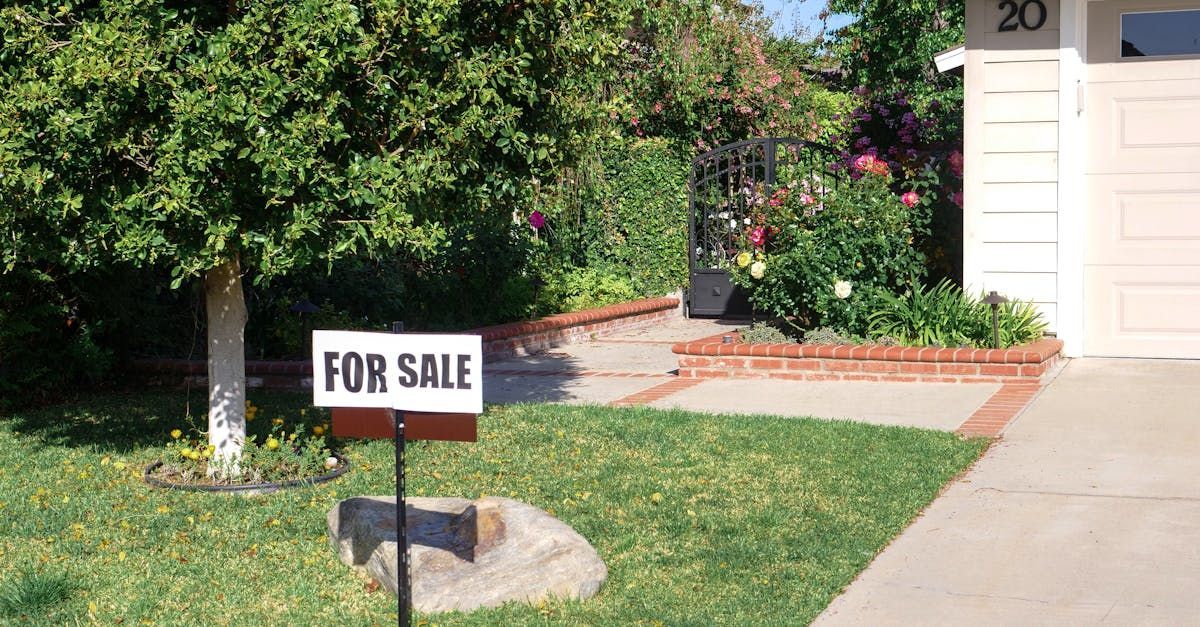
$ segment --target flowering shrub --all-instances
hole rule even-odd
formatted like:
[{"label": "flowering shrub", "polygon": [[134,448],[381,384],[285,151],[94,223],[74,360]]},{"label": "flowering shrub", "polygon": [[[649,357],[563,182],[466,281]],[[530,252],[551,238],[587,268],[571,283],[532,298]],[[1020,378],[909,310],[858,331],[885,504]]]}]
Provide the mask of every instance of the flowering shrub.
[{"label": "flowering shrub", "polygon": [[869,160],[875,174],[885,171],[891,178],[891,187],[910,208],[921,202],[930,217],[928,237],[918,238],[917,245],[926,255],[931,273],[936,277],[961,278],[963,158],[961,150],[961,130],[953,112],[936,100],[929,103],[922,114],[918,112],[905,92],[871,92],[862,87],[853,90],[863,103],[845,116],[835,116],[834,123],[845,131],[833,141],[842,148],[842,161],[833,166],[855,179],[863,175],[862,161]]},{"label": "flowering shrub", "polygon": [[307,411],[302,409],[299,420],[289,424],[284,418],[277,416],[268,421],[256,421],[260,409],[248,400],[246,404],[247,437],[236,476],[228,469],[210,465],[215,447],[208,443],[207,435],[194,429],[187,433],[177,428],[172,430],[163,457],[163,466],[157,471],[161,478],[175,482],[213,484],[248,484],[294,480],[316,477],[337,468],[341,463],[332,455],[325,437],[329,432],[329,423],[320,415],[314,420],[308,420]]},{"label": "flowering shrub", "polygon": [[924,275],[924,256],[912,243],[926,232],[928,218],[924,203],[907,203],[889,187],[891,176],[876,158],[856,159],[857,180],[846,180],[833,190],[824,190],[806,180],[795,180],[755,206],[731,271],[736,282],[750,291],[750,299],[761,312],[793,320],[803,327],[829,326],[849,333],[864,334],[867,318],[881,293],[902,293]]}]

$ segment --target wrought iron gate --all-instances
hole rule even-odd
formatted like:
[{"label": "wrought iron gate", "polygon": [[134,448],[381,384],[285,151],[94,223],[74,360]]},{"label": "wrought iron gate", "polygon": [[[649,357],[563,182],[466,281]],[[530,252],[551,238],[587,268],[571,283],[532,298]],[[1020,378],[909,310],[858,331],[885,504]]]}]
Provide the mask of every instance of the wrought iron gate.
[{"label": "wrought iron gate", "polygon": [[830,166],[838,159],[837,153],[829,147],[795,138],[763,138],[732,143],[702,154],[693,161],[689,182],[689,269],[688,316],[749,316],[753,310],[742,290],[732,283],[727,270],[738,250],[749,213],[754,204],[771,195],[781,173],[788,180],[805,180],[816,183],[815,196],[824,191],[826,181],[830,187],[836,187],[838,176]]}]

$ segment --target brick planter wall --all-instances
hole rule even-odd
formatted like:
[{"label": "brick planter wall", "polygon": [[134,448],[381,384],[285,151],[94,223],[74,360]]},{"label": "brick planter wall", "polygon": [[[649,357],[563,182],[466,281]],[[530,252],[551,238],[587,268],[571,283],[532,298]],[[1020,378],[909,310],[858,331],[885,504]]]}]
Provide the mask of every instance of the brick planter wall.
[{"label": "brick planter wall", "polygon": [[514,356],[533,354],[558,346],[587,340],[618,331],[642,327],[674,315],[680,301],[672,296],[639,300],[571,313],[554,315],[534,321],[511,323],[477,329],[468,332],[482,335],[485,361],[493,361]]},{"label": "brick planter wall", "polygon": [[679,376],[683,378],[767,378],[812,381],[870,381],[1015,384],[1040,383],[1042,377],[1057,360],[1063,344],[1060,340],[1048,338],[1031,344],[1005,349],[965,349],[839,345],[723,343],[724,334],[672,346],[673,352],[679,355]]},{"label": "brick planter wall", "polygon": [[[554,347],[590,339],[622,330],[638,328],[675,315],[680,302],[676,297],[646,299],[566,314],[559,314],[533,321],[513,323],[470,330],[463,333],[482,335],[485,362],[521,355],[534,354]],[[246,361],[247,388],[310,389],[312,384],[312,369],[310,361]],[[132,369],[153,385],[169,385],[188,384],[202,386],[207,384],[207,366],[204,360],[169,359],[136,359]]]}]

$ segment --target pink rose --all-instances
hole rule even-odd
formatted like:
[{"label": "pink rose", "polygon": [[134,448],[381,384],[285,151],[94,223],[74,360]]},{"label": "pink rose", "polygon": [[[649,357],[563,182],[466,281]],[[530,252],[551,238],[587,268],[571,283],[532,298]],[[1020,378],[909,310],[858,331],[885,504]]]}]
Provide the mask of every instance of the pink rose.
[{"label": "pink rose", "polygon": [[963,193],[955,191],[951,196],[951,200],[954,204],[960,208],[963,208]]},{"label": "pink rose", "polygon": [[853,163],[855,168],[858,172],[877,174],[882,176],[886,176],[890,174],[890,169],[887,163],[878,159],[872,154],[863,154],[856,158]]},{"label": "pink rose", "polygon": [[529,224],[535,229],[539,229],[543,227],[545,223],[545,216],[536,210],[529,215],[528,220]]},{"label": "pink rose", "polygon": [[767,237],[766,230],[762,227],[757,227],[750,233],[750,241],[757,247],[761,247],[765,244]]},{"label": "pink rose", "polygon": [[901,196],[901,200],[907,207],[911,208],[917,205],[920,201],[920,196],[914,191],[909,191]]}]

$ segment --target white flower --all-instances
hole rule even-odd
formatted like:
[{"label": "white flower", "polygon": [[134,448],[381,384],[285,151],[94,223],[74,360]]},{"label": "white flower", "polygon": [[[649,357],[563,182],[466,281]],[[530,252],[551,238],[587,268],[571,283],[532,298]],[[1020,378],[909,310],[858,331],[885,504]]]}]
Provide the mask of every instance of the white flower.
[{"label": "white flower", "polygon": [[840,280],[834,283],[834,291],[836,296],[840,299],[844,299],[850,296],[852,292],[852,285],[849,281]]},{"label": "white flower", "polygon": [[259,126],[256,132],[256,136],[261,137],[265,135],[266,134],[266,130],[263,126]]},{"label": "white flower", "polygon": [[730,212],[726,211],[724,211],[717,214],[719,219],[729,219],[730,217]]},{"label": "white flower", "polygon": [[755,261],[750,267],[750,272],[751,276],[755,279],[761,279],[764,275],[766,266],[764,262],[760,261]]},{"label": "white flower", "polygon": [[743,221],[746,226],[751,225],[752,222],[750,218],[749,217],[745,217]]},{"label": "white flower", "polygon": [[737,221],[732,219],[729,222],[729,226],[730,230],[733,230],[737,228]]},{"label": "white flower", "polygon": [[325,461],[325,467],[328,469],[332,469],[337,467],[339,462],[337,458],[330,456]]}]

